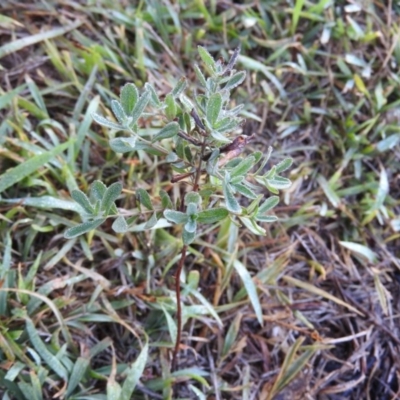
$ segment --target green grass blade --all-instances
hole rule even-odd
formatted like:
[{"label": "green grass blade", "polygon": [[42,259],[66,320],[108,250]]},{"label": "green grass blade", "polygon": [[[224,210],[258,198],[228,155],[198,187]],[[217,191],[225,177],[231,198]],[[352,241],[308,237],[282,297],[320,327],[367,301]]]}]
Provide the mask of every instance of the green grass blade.
[{"label": "green grass blade", "polygon": [[133,392],[139,380],[142,375],[147,362],[148,352],[149,348],[147,340],[141,351],[138,357],[134,363],[126,370],[127,376],[123,384],[121,393],[120,400],[130,400]]},{"label": "green grass blade", "polygon": [[8,169],[4,174],[0,176],[0,193],[21,180],[35,172],[41,167],[55,157],[61,153],[70,146],[72,140],[69,141],[60,145],[56,147],[52,150],[36,156],[24,162],[18,166],[13,168]]},{"label": "green grass blade", "polygon": [[0,58],[13,53],[27,47],[40,42],[60,36],[64,35],[66,33],[75,29],[84,23],[84,20],[78,20],[64,27],[60,28],[56,28],[20,39],[11,42],[4,45],[0,48]]},{"label": "green grass blade", "polygon": [[258,322],[263,326],[263,315],[259,297],[257,293],[257,289],[251,276],[244,264],[239,261],[236,258],[233,262],[233,266],[240,277],[243,283],[249,297],[251,303],[255,312]]},{"label": "green grass blade", "polygon": [[32,321],[30,318],[26,317],[26,328],[30,339],[33,346],[40,356],[53,371],[60,377],[66,381],[68,380],[68,372],[58,359],[48,350],[42,340],[40,339],[39,334]]}]

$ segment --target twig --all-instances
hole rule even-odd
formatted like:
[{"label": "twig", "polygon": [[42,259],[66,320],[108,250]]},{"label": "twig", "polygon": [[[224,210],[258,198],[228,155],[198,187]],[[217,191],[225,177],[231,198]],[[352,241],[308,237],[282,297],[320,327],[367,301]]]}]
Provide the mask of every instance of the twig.
[{"label": "twig", "polygon": [[[180,278],[181,272],[186,258],[187,246],[188,245],[184,245],[181,252],[181,255],[175,276],[175,288],[177,303],[177,333],[175,345],[172,360],[172,365],[171,367],[172,371],[175,371],[177,366],[177,356],[179,349],[181,340],[182,330],[182,316],[181,297]],[[203,158],[207,142],[206,136],[205,138],[204,136],[200,153],[199,162],[196,173],[194,182],[193,191],[197,192],[199,188],[199,182],[202,171],[202,166]],[[184,206],[183,202],[181,206]]]}]

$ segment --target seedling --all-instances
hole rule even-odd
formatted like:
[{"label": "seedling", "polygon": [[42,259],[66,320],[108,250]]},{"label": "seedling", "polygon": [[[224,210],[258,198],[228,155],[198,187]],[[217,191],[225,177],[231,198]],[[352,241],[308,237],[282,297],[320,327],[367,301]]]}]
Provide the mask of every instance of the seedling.
[{"label": "seedling", "polygon": [[[279,175],[292,165],[292,159],[288,158],[266,170],[266,165],[273,150],[269,148],[266,155],[259,151],[247,156],[243,155],[246,146],[254,137],[240,134],[244,120],[239,116],[244,104],[234,105],[230,98],[231,92],[245,80],[246,72],[234,70],[241,49],[236,49],[227,65],[220,59],[216,61],[205,48],[199,46],[198,51],[205,68],[194,65],[194,70],[200,86],[188,96],[188,80],[183,76],[162,101],[153,86],[147,82],[142,92],[131,82],[122,87],[119,101],[113,99],[110,105],[117,121],[112,121],[97,114],[92,115],[96,122],[115,131],[125,132],[129,135],[110,139],[110,148],[119,153],[145,151],[151,156],[163,157],[171,168],[171,182],[181,187],[182,198],[174,202],[166,191],[160,191],[160,199],[152,198],[147,191],[137,188],[136,193],[138,202],[152,213],[144,228],[151,229],[162,219],[182,226],[182,247],[175,277],[176,284],[177,318],[178,331],[172,359],[172,370],[176,370],[182,327],[182,316],[180,286],[180,275],[185,262],[188,246],[194,242],[204,224],[217,224],[225,218],[230,218],[246,227],[258,235],[265,235],[265,230],[259,223],[276,221],[277,217],[268,213],[279,203],[279,190],[288,188],[291,184],[290,180]],[[122,191],[122,183],[115,183],[107,187],[100,181],[95,181],[91,187],[89,196],[77,189],[71,193],[73,199],[85,210],[84,222],[66,231],[65,238],[72,238],[97,228],[109,218],[114,218],[112,229],[119,234],[125,232],[131,227],[126,218],[119,214],[116,202]],[[156,121],[161,121],[162,125],[158,133],[152,136],[146,136],[141,132],[140,125],[142,116],[151,117]],[[265,188],[274,195],[265,199]],[[241,201],[243,197],[248,199],[245,207]]]}]

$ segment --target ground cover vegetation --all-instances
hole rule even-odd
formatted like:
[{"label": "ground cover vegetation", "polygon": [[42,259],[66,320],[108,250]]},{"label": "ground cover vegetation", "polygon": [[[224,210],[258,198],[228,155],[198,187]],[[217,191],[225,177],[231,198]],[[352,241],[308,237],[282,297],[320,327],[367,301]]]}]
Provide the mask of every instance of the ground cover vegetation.
[{"label": "ground cover vegetation", "polygon": [[[399,394],[400,193],[399,120],[400,6],[394,1],[261,1],[237,4],[231,1],[38,1],[33,4],[5,0],[0,4],[0,283],[0,392],[3,399],[397,399]],[[218,154],[202,154],[201,123],[213,134],[222,159],[228,152],[218,130],[223,103],[245,121],[235,135],[246,142],[234,159],[218,164],[211,162]],[[276,206],[274,187],[264,180],[265,192],[257,192],[251,179],[230,181],[232,174],[269,155],[268,161],[259,172],[263,177],[290,156],[294,164],[282,174],[291,180]],[[209,55],[219,61],[207,69],[228,68],[223,85],[236,76],[230,95],[210,93],[209,99],[197,104],[204,115],[190,115],[190,95],[205,96],[198,67],[211,62]],[[198,157],[209,175],[215,166],[228,170],[200,193],[190,194],[198,172],[190,169],[192,157]],[[183,329],[175,369],[170,364],[180,324],[177,320],[176,276],[178,263],[183,268],[180,274]],[[118,217],[101,219],[102,226],[89,231],[82,218],[99,211]],[[148,106],[163,102],[166,118],[135,107],[148,92]],[[131,127],[133,136],[123,135],[115,125],[142,114]],[[230,219],[222,209],[238,214],[232,194],[237,195],[245,214]],[[198,126],[198,133],[189,142],[180,128]],[[207,215],[208,201],[219,212]],[[189,207],[177,209],[186,194]],[[223,181],[221,192],[210,192]],[[186,250],[182,259],[182,233]]]}]

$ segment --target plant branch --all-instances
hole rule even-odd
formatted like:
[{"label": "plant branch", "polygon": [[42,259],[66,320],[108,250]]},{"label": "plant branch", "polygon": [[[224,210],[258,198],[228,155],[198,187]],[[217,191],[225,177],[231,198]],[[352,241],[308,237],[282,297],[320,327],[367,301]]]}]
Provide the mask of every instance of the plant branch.
[{"label": "plant branch", "polygon": [[[181,273],[186,257],[187,245],[183,245],[179,262],[175,276],[175,287],[177,303],[177,333],[175,345],[172,360],[172,367],[171,365],[172,372],[176,370],[177,364],[177,357],[181,340],[182,332],[182,313],[181,298],[180,277]],[[206,147],[207,143],[207,139],[205,136],[202,143],[199,159],[199,163],[197,167],[196,174],[194,182],[193,191],[197,192],[199,188],[199,182],[202,171],[202,166],[204,154]]]}]

